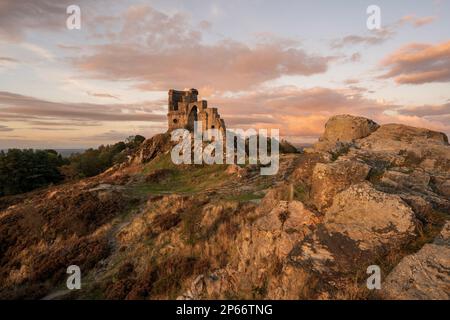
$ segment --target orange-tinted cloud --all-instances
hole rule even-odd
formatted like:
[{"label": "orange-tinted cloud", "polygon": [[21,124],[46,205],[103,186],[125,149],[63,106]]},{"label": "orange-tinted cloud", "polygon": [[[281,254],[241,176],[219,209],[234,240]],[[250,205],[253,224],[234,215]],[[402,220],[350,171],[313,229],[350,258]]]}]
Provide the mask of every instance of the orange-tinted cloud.
[{"label": "orange-tinted cloud", "polygon": [[407,15],[400,19],[399,23],[402,24],[407,23],[411,23],[412,25],[416,27],[420,27],[424,26],[433,22],[438,18],[434,16],[418,17],[415,15]]},{"label": "orange-tinted cloud", "polygon": [[349,114],[362,116],[370,118],[380,123],[400,123],[432,129],[450,133],[450,117],[434,119],[429,115],[438,114],[450,114],[449,104],[434,107],[433,111],[425,112],[427,106],[404,107],[399,105],[388,104],[365,98],[363,88],[347,89],[334,89],[319,87],[304,89],[293,87],[281,87],[264,90],[259,90],[231,97],[227,96],[214,96],[208,97],[209,104],[214,107],[218,107],[222,117],[226,120],[227,126],[231,128],[279,128],[282,136],[286,136],[295,141],[313,138],[317,138],[323,132],[326,121],[332,116],[338,114]]},{"label": "orange-tinted cloud", "polygon": [[165,116],[154,112],[160,110],[159,107],[151,107],[151,103],[133,104],[99,104],[77,103],[61,103],[44,100],[12,93],[0,91],[0,119],[25,121],[36,120],[69,120],[78,122],[87,121],[161,121],[165,120]]},{"label": "orange-tinted cloud", "polygon": [[114,80],[133,80],[140,83],[137,87],[143,90],[164,90],[175,87],[182,88],[194,86],[199,88],[210,87],[220,91],[233,90],[245,90],[260,85],[266,81],[275,79],[285,75],[309,75],[326,72],[329,58],[309,55],[302,50],[291,48],[284,48],[277,44],[266,44],[250,47],[244,44],[230,40],[209,46],[198,44],[187,47],[173,48],[160,52],[154,52],[150,49],[137,46],[116,44],[100,46],[94,55],[80,58],[75,60],[75,64],[79,69],[96,78]]},{"label": "orange-tinted cloud", "polygon": [[168,15],[145,5],[131,6],[121,17],[113,42],[92,47],[92,54],[76,57],[73,60],[75,66],[88,76],[99,79],[133,81],[136,87],[143,90],[166,90],[173,87],[182,88],[193,86],[200,89],[207,88],[212,91],[247,90],[258,86],[267,81],[276,79],[284,75],[311,75],[325,72],[332,57],[321,56],[307,53],[294,42],[268,37],[253,44],[248,44],[229,39],[207,44],[202,41],[202,32],[190,25],[188,19],[181,14]]},{"label": "orange-tinted cloud", "polygon": [[278,128],[283,136],[319,136],[323,131],[326,120],[333,115],[347,113],[375,118],[388,108],[397,108],[397,106],[380,104],[373,100],[364,98],[360,90],[344,89],[339,90],[319,87],[308,89],[300,89],[296,87],[277,87],[279,88],[262,89],[231,97],[227,96],[214,96],[208,97],[209,104],[213,107],[219,107],[220,112],[229,127],[238,127],[247,128],[251,127],[264,128]]},{"label": "orange-tinted cloud", "polygon": [[[424,106],[406,107],[382,103],[364,97],[362,89],[334,89],[318,87],[309,89],[302,89],[295,87],[279,87],[263,90],[251,91],[232,96],[224,95],[214,95],[207,97],[210,107],[218,107],[221,115],[225,120],[228,128],[255,128],[280,129],[281,135],[297,142],[314,140],[323,132],[326,121],[332,116],[338,114],[350,114],[368,117],[380,123],[396,122],[438,130],[450,133],[450,114],[448,104],[431,108]],[[40,131],[59,131],[63,128],[94,126],[98,126],[105,121],[139,121],[153,130],[151,134],[165,130],[166,118],[164,112],[166,107],[165,102],[158,102],[158,108],[149,107],[153,103],[144,103],[137,105],[115,104],[110,105],[63,103],[57,103],[15,94],[0,92],[0,119],[25,123]],[[114,141],[113,137],[124,135],[123,132],[113,132],[101,137],[97,136],[91,138],[97,141],[104,139]],[[7,127],[3,126],[0,131],[12,131]],[[438,118],[432,118],[438,114]]]},{"label": "orange-tinted cloud", "polygon": [[382,43],[386,41],[392,37],[395,33],[390,26],[379,30],[375,30],[368,34],[364,35],[356,35],[352,34],[339,39],[336,39],[331,42],[331,47],[335,49],[339,49],[351,45],[377,45]]},{"label": "orange-tinted cloud", "polygon": [[430,117],[435,116],[450,115],[450,103],[446,103],[448,104],[438,105],[431,105],[421,106],[409,107],[403,108],[399,110],[400,113],[406,115],[413,115],[423,117]]},{"label": "orange-tinted cloud", "polygon": [[339,39],[335,39],[331,41],[331,47],[334,49],[338,49],[342,48],[346,46],[355,45],[377,45],[381,44],[394,37],[398,31],[401,27],[408,23],[412,25],[417,28],[427,25],[435,21],[438,18],[434,16],[418,17],[415,15],[408,15],[403,17],[397,21],[391,24],[385,26],[379,30],[374,30],[364,35],[351,34]]},{"label": "orange-tinted cloud", "polygon": [[14,131],[13,130],[13,129],[3,125],[0,125],[0,132]]},{"label": "orange-tinted cloud", "polygon": [[96,92],[91,92],[89,91],[86,93],[90,96],[102,98],[108,98],[118,100],[120,100],[120,98],[114,95],[108,93]]},{"label": "orange-tinted cloud", "polygon": [[450,40],[436,45],[426,44],[411,44],[404,46],[387,57],[381,62],[381,65],[389,69],[381,78],[393,78],[399,84],[420,84],[434,82],[446,82],[450,81]]}]

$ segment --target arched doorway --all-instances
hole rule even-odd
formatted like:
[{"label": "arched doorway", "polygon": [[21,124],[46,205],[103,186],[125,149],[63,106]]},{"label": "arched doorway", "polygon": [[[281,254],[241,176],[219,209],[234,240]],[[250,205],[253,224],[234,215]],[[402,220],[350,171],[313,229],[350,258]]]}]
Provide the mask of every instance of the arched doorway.
[{"label": "arched doorway", "polygon": [[194,106],[191,110],[188,117],[188,124],[187,129],[191,131],[195,130],[194,129],[194,122],[197,121],[198,121],[198,111],[197,106]]}]

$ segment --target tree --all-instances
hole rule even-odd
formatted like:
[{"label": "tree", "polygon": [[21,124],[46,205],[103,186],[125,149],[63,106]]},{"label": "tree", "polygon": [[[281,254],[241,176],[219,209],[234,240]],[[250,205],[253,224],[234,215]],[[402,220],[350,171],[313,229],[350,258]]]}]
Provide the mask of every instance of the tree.
[{"label": "tree", "polygon": [[66,163],[56,151],[52,150],[36,150],[28,149],[24,150],[14,149],[10,149],[6,152],[0,152],[0,196],[7,195],[11,195],[30,191],[37,188],[62,181],[64,177],[57,168]]}]

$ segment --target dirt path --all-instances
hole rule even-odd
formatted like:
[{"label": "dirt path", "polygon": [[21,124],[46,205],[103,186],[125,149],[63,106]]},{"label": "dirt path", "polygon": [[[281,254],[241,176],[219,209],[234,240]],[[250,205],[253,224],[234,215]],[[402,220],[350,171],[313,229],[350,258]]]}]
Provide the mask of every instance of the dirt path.
[{"label": "dirt path", "polygon": [[40,300],[55,300],[60,298],[63,297],[71,292],[71,290],[67,289],[59,289],[61,290],[57,290],[47,295]]}]

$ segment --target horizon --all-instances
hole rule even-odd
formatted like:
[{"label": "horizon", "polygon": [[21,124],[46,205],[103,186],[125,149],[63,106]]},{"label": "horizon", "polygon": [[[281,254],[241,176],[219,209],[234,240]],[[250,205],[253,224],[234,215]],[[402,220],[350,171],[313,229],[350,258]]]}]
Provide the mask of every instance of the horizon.
[{"label": "horizon", "polygon": [[[366,27],[368,1],[355,1],[344,6],[332,1],[309,2],[305,1],[217,1],[205,3],[201,1],[106,1],[67,1],[29,0],[19,1],[5,0],[0,7],[0,43],[3,49],[0,55],[0,149],[22,148],[45,149],[85,149],[113,143],[139,133],[147,138],[167,130],[167,90],[197,87],[201,98],[208,100],[210,107],[217,107],[228,128],[279,128],[281,136],[296,145],[315,142],[323,131],[325,122],[333,115],[345,113],[369,118],[380,124],[397,123],[434,130],[450,134],[450,1],[415,2],[405,1],[376,1],[381,10],[381,30],[370,30]],[[67,5],[77,4],[81,10],[81,30],[70,30],[66,27]]]}]

